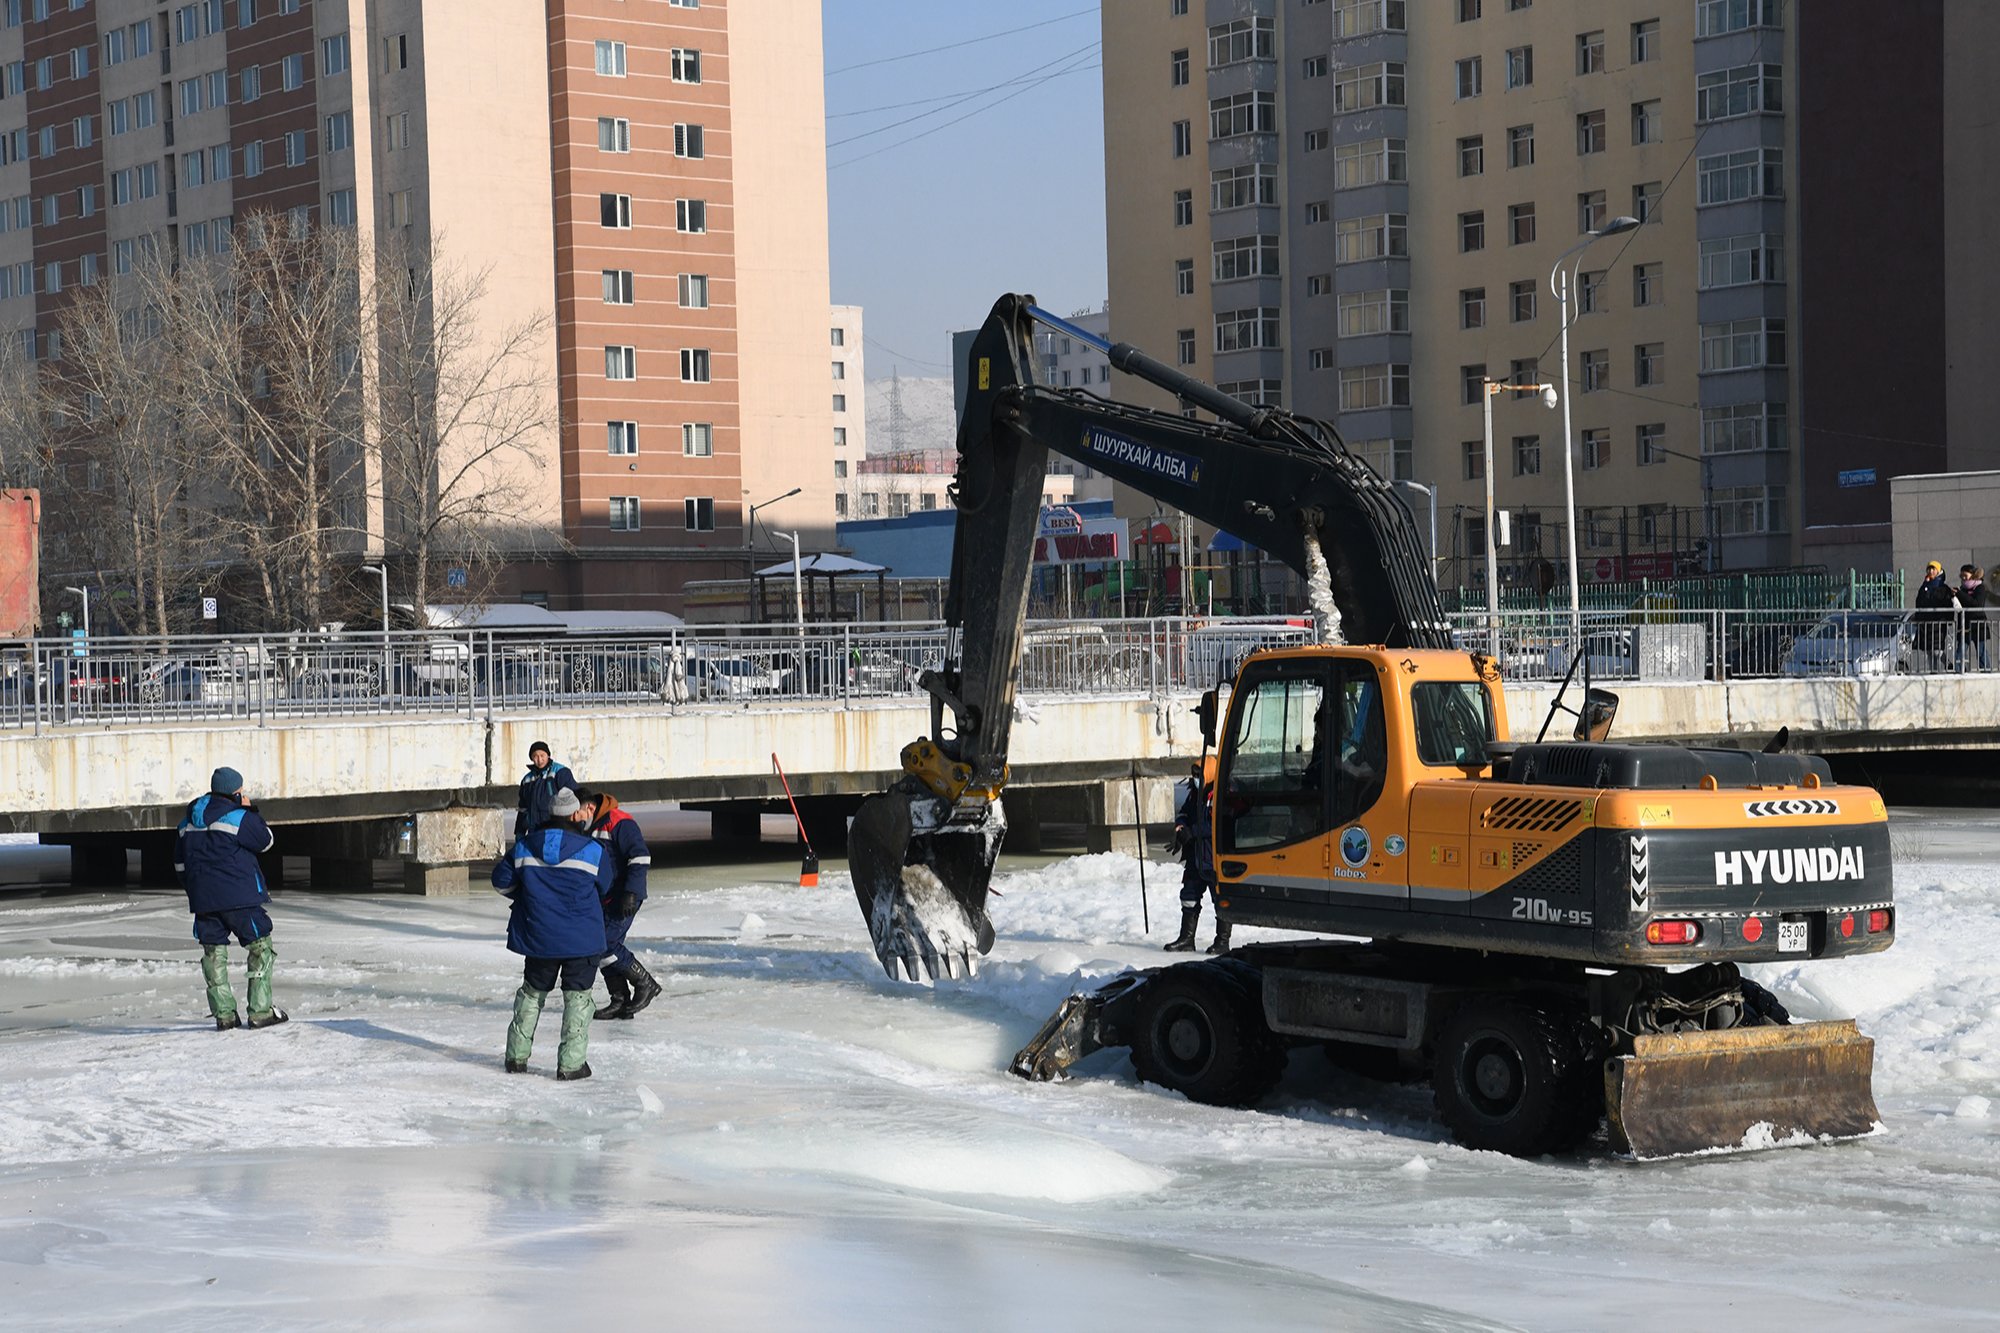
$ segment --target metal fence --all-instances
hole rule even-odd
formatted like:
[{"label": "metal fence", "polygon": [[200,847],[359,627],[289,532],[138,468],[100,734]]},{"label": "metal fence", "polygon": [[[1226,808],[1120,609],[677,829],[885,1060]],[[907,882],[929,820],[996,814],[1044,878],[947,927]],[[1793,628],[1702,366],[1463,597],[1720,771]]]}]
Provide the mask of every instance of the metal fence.
[{"label": "metal fence", "polygon": [[[1896,608],[1915,584],[1896,573],[1865,575],[1851,572],[1836,574],[1823,570],[1787,570],[1752,573],[1637,579],[1583,584],[1580,590],[1585,611],[1616,612],[1662,607],[1709,611],[1737,608],[1776,609],[1808,607],[1822,610]],[[1559,578],[1545,598],[1520,582],[1500,588],[1500,608],[1511,611],[1543,610],[1567,612],[1568,589]],[[1487,600],[1483,586],[1475,585],[1442,591],[1446,605],[1469,613],[1481,609]]]},{"label": "metal fence", "polygon": [[[956,655],[955,634],[941,624],[808,626],[803,635],[771,626],[691,627],[670,632],[534,637],[500,631],[14,641],[0,646],[0,728],[383,715],[473,715],[651,702],[670,705],[827,704],[921,696],[920,676]],[[2000,670],[2000,625],[1980,611],[1757,609],[1693,610],[1662,608],[1581,614],[1581,643],[1592,680],[1696,681],[1749,677],[1862,677]],[[1308,643],[1314,631],[1304,619],[1157,618],[1133,620],[1031,621],[1024,631],[1019,683],[1028,694],[1158,693],[1203,689],[1229,678],[1254,647]],[[1560,680],[1577,648],[1569,612],[1503,611],[1493,624],[1483,612],[1453,616],[1456,643],[1498,657],[1508,680]]]}]

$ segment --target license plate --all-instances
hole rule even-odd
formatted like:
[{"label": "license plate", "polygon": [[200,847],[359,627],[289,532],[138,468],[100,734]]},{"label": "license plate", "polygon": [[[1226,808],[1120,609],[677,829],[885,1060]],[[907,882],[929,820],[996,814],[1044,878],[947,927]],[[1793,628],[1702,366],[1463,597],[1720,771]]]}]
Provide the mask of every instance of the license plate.
[{"label": "license plate", "polygon": [[1809,939],[1809,923],[1805,921],[1781,921],[1778,926],[1778,948],[1781,953],[1802,953],[1807,951]]}]

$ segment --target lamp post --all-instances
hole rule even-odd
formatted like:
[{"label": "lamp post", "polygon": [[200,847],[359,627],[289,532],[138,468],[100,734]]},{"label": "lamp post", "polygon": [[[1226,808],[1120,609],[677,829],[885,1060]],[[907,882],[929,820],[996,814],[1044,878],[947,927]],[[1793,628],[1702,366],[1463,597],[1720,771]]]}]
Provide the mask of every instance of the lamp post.
[{"label": "lamp post", "polygon": [[[1600,228],[1586,233],[1583,239],[1559,256],[1551,270],[1549,287],[1559,302],[1561,372],[1558,379],[1563,416],[1563,476],[1565,497],[1567,562],[1573,643],[1580,643],[1580,581],[1577,548],[1573,453],[1574,447],[1570,408],[1570,371],[1568,333],[1571,321],[1570,293],[1585,250],[1598,239],[1632,230],[1642,225],[1636,217],[1621,215]],[[1562,266],[1572,255],[1577,258],[1568,271]]]},{"label": "lamp post", "polygon": [[795,530],[788,534],[791,542],[793,558],[793,576],[795,600],[795,618],[798,635],[803,639],[805,631],[802,574],[799,535]]},{"label": "lamp post", "polygon": [[1540,393],[1546,406],[1553,411],[1559,404],[1554,384],[1546,383],[1515,385],[1488,378],[1483,379],[1483,473],[1484,477],[1486,570],[1488,623],[1492,651],[1496,658],[1500,655],[1496,541],[1495,530],[1493,423],[1493,400],[1500,393]]},{"label": "lamp post", "polygon": [[746,540],[746,545],[754,551],[756,530],[756,515],[759,510],[769,507],[783,500],[801,494],[803,487],[795,487],[790,490],[763,502],[753,504],[749,507]]},{"label": "lamp post", "polygon": [[90,602],[89,591],[87,587],[64,586],[64,591],[78,595],[82,602],[82,626],[84,643],[87,649],[90,642]]},{"label": "lamp post", "polygon": [[380,578],[383,658],[383,691],[388,692],[391,667],[391,637],[388,582],[386,559],[382,565],[363,565],[360,572],[378,574]]}]

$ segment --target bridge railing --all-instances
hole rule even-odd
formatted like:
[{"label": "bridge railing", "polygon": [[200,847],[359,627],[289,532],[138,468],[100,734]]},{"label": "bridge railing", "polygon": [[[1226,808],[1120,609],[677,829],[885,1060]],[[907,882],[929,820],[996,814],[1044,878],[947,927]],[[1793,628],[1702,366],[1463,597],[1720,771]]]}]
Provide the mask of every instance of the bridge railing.
[{"label": "bridge railing", "polygon": [[[872,699],[922,696],[920,677],[957,656],[956,632],[939,623],[823,626],[693,626],[663,632],[534,637],[497,630],[17,641],[0,645],[0,728],[385,715],[476,715],[597,705],[790,703],[841,706]],[[2000,670],[2000,627],[1981,611],[1771,609],[1695,610],[1666,608],[1582,613],[1580,645],[1567,611],[1462,612],[1452,619],[1458,645],[1497,656],[1509,680],[1559,680],[1580,647],[1593,680],[1695,681],[1750,677],[1866,677]],[[1313,628],[1301,619],[1174,618],[1031,622],[1024,631],[1019,682],[1028,694],[1155,693],[1205,688],[1232,676],[1252,648],[1310,642]]]}]

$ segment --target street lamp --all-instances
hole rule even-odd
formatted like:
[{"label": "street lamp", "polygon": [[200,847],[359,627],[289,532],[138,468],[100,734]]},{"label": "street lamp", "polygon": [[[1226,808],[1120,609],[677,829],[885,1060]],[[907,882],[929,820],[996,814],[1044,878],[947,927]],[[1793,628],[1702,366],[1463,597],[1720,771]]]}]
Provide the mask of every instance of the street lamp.
[{"label": "street lamp", "polygon": [[788,534],[792,545],[796,627],[799,635],[803,640],[804,632],[804,618],[800,545],[798,532],[795,530]]},{"label": "street lamp", "polygon": [[391,656],[391,634],[388,583],[388,572],[385,561],[381,566],[365,565],[360,568],[362,573],[377,573],[380,577],[383,656],[383,687],[385,694],[389,687]]},{"label": "street lamp", "polygon": [[1483,379],[1483,462],[1485,509],[1486,574],[1489,633],[1492,637],[1492,651],[1496,657],[1500,655],[1496,544],[1494,522],[1495,513],[1493,437],[1493,400],[1500,393],[1540,393],[1546,407],[1553,411],[1558,405],[1558,396],[1554,385],[1547,383],[1516,385],[1488,378]]},{"label": "street lamp", "polygon": [[84,644],[88,647],[90,640],[90,600],[88,587],[81,587],[65,586],[63,591],[78,595],[82,601],[82,625]]},{"label": "street lamp", "polygon": [[[1550,289],[1559,301],[1561,373],[1557,382],[1562,385],[1561,400],[1563,412],[1563,476],[1566,508],[1567,560],[1573,643],[1580,643],[1580,590],[1572,455],[1574,447],[1570,408],[1570,373],[1568,331],[1571,320],[1569,299],[1574,280],[1582,262],[1582,252],[1598,239],[1636,229],[1642,224],[1637,218],[1622,214],[1597,230],[1586,232],[1584,238],[1558,257],[1550,273]],[[1576,262],[1566,271],[1562,265],[1574,254]]]},{"label": "street lamp", "polygon": [[761,503],[753,504],[749,507],[746,542],[751,549],[755,550],[756,515],[759,510],[801,493],[803,487],[795,487],[790,490]]}]

